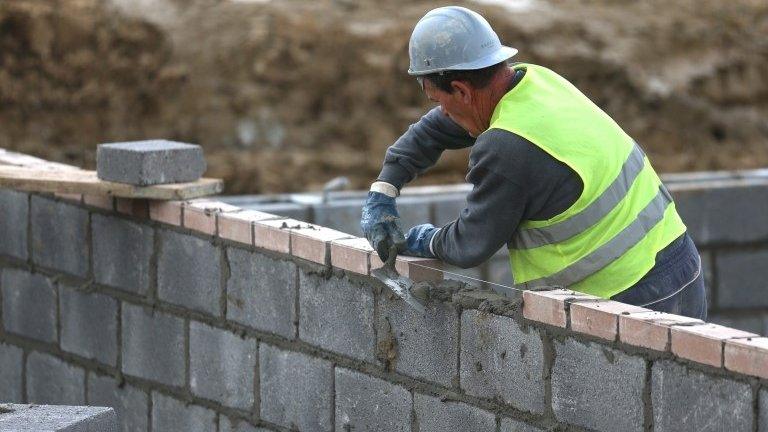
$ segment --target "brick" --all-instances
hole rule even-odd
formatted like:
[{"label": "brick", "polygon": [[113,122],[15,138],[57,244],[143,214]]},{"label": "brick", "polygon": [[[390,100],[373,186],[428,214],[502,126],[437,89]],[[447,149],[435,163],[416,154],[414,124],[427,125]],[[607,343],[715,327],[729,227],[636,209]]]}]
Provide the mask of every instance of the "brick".
[{"label": "brick", "polygon": [[122,432],[145,431],[148,427],[149,396],[145,392],[125,383],[121,385],[112,377],[96,375],[91,372],[88,377],[88,405],[113,407],[120,421],[120,428]]},{"label": "brick", "polygon": [[503,418],[501,422],[500,432],[544,432],[544,429],[539,428],[517,420],[507,418]]},{"label": "brick", "polygon": [[717,270],[717,308],[768,308],[768,268],[765,264],[768,260],[768,249],[761,250],[750,250],[718,251],[715,257],[715,263]]},{"label": "brick", "polygon": [[368,275],[370,271],[370,262],[373,249],[365,238],[352,238],[348,239],[335,240],[331,242],[331,266],[363,275]]},{"label": "brick", "polygon": [[13,190],[0,188],[0,206],[3,216],[0,220],[0,254],[8,255],[17,258],[26,260],[28,257],[28,250],[27,229],[29,210],[29,195],[25,193],[19,192]]},{"label": "brick", "polygon": [[230,240],[249,245],[253,245],[253,224],[255,221],[275,219],[279,216],[253,210],[243,210],[238,212],[225,213],[221,213],[218,218],[218,233],[219,237]]},{"label": "brick", "polygon": [[446,387],[451,387],[458,377],[457,363],[458,351],[459,321],[457,311],[450,305],[438,302],[432,302],[423,315],[392,294],[379,296],[379,310],[377,354],[380,360],[390,364],[391,368],[402,374],[435,382]]},{"label": "brick", "polygon": [[92,219],[93,266],[94,278],[98,283],[111,286],[125,291],[143,295],[147,293],[150,281],[150,263],[153,253],[154,228],[117,218],[93,214]]},{"label": "brick", "polygon": [[567,323],[566,302],[575,299],[599,299],[596,297],[590,296],[569,290],[557,289],[549,291],[524,291],[523,296],[523,315],[527,319],[559,327],[566,327]]},{"label": "brick", "polygon": [[112,211],[115,209],[115,200],[113,196],[109,195],[83,195],[83,203],[88,206],[107,210]]},{"label": "brick", "polygon": [[440,269],[441,263],[439,260],[427,258],[413,257],[400,255],[396,258],[395,267],[399,274],[408,278],[416,282],[421,281],[438,281],[443,279],[443,273]]},{"label": "brick", "polygon": [[59,294],[59,305],[61,320],[61,348],[65,351],[112,366],[116,366],[118,349],[117,345],[118,321],[118,304],[116,300],[103,294],[81,292],[62,284]]},{"label": "brick", "polygon": [[227,253],[230,271],[230,275],[227,281],[227,319],[260,330],[276,334],[288,338],[294,338],[296,331],[296,314],[295,305],[298,292],[296,266],[293,262],[276,260],[260,254],[236,248],[228,248]]},{"label": "brick", "polygon": [[89,267],[88,258],[88,212],[84,209],[62,202],[55,201],[38,196],[31,196],[31,208],[32,256],[34,262],[42,266],[62,271],[81,277],[87,276]]},{"label": "brick", "polygon": [[220,414],[219,419],[219,432],[271,432],[267,429],[255,427],[249,424],[244,421],[238,420],[231,420],[230,418]]},{"label": "brick", "polygon": [[621,342],[631,345],[642,347],[659,351],[666,351],[670,349],[670,327],[676,325],[684,325],[701,324],[704,322],[697,319],[661,312],[648,312],[632,313],[619,316],[619,338]]},{"label": "brick", "polygon": [[187,201],[184,205],[183,218],[183,227],[210,235],[217,235],[217,216],[222,213],[227,212],[237,212],[241,208],[221,202],[205,199]]},{"label": "brick", "polygon": [[570,314],[571,330],[611,341],[615,340],[618,334],[618,318],[621,314],[628,313],[649,312],[650,310],[614,301],[602,300],[599,301],[575,302],[570,305]]},{"label": "brick", "polygon": [[201,406],[188,404],[154,391],[152,394],[152,431],[159,431],[211,432],[216,430],[216,412]]},{"label": "brick", "polygon": [[255,340],[242,338],[230,332],[208,326],[204,324],[193,321],[190,324],[190,386],[192,393],[197,396],[219,402],[224,405],[249,411],[254,403],[254,381],[257,353]]},{"label": "brick", "polygon": [[764,388],[759,391],[759,408],[758,419],[757,419],[759,427],[758,432],[768,432],[768,390]]},{"label": "brick", "polygon": [[552,406],[555,416],[558,421],[601,431],[643,431],[643,391],[645,384],[646,361],[642,358],[631,356],[619,351],[594,343],[583,343],[567,337],[564,342],[554,341],[555,358],[552,370]]},{"label": "brick", "polygon": [[330,265],[330,245],[331,241],[352,237],[348,234],[320,226],[303,224],[295,228],[291,228],[291,254],[297,257],[325,265]]},{"label": "brick", "polygon": [[185,364],[184,329],[185,325],[183,320],[157,311],[152,312],[139,306],[122,303],[122,371],[127,374],[173,386],[183,386],[185,381]]},{"label": "brick", "polygon": [[85,195],[73,193],[63,193],[55,192],[54,195],[57,198],[61,200],[67,201],[78,204],[82,203]]},{"label": "brick", "polygon": [[413,399],[415,414],[419,432],[442,432],[452,430],[458,430],[466,432],[496,432],[496,420],[495,415],[487,411],[460,402],[448,401],[443,402],[438,398],[428,396],[416,393]]},{"label": "brick", "polygon": [[148,140],[141,141],[101,144],[97,146],[96,160],[96,168],[98,179],[141,186],[159,184],[191,182],[200,178],[205,171],[206,165],[203,155],[203,150],[200,146],[164,140]]},{"label": "brick", "polygon": [[56,314],[57,296],[56,289],[51,280],[41,275],[33,274],[23,270],[4,268],[0,277],[0,286],[2,294],[2,319],[5,331],[45,342],[57,342]]},{"label": "brick", "polygon": [[30,431],[63,432],[117,431],[118,421],[115,411],[111,408],[103,407],[65,406],[27,404],[3,404],[2,407],[9,412],[2,415],[1,426],[3,431]]},{"label": "brick", "polygon": [[151,200],[142,199],[120,198],[116,198],[115,208],[117,212],[134,217],[145,219],[150,217],[150,211],[149,209]]},{"label": "brick", "polygon": [[725,327],[714,324],[701,324],[690,326],[676,326],[671,328],[671,351],[676,355],[683,358],[712,366],[719,367],[723,366],[723,342],[727,339],[738,338],[757,337],[758,335],[751,333]]},{"label": "brick", "polygon": [[170,303],[213,315],[220,315],[221,277],[221,250],[210,242],[188,235],[164,230],[159,232],[161,243],[161,247],[158,257],[158,297],[162,300]]},{"label": "brick", "polygon": [[537,413],[541,413],[545,410],[544,347],[539,335],[532,327],[524,331],[519,324],[511,318],[487,314],[473,310],[466,310],[462,313],[461,322],[460,384],[462,389],[471,395],[487,399],[496,399],[521,410]]},{"label": "brick", "polygon": [[0,400],[4,402],[15,403],[19,403],[23,402],[22,378],[23,370],[23,351],[16,346],[0,343]]},{"label": "brick", "polygon": [[85,373],[83,369],[70,365],[55,357],[37,352],[32,352],[27,356],[26,375],[27,397],[29,403],[40,404],[65,405],[85,405]]},{"label": "brick", "polygon": [[374,349],[375,341],[373,325],[374,297],[371,288],[352,282],[348,279],[334,276],[326,279],[321,276],[300,271],[299,308],[299,338],[307,342],[324,349],[357,359],[371,362],[375,361]]},{"label": "brick", "polygon": [[149,218],[155,221],[168,224],[175,226],[181,226],[183,201],[150,201],[149,206]]},{"label": "brick", "polygon": [[254,230],[254,246],[273,251],[288,254],[291,250],[291,237],[289,228],[303,223],[292,219],[276,219],[270,220],[255,221],[253,226]]},{"label": "brick", "polygon": [[259,350],[260,388],[260,417],[270,422],[287,428],[311,431],[332,431],[333,389],[333,365],[328,361],[311,357],[301,353],[281,350],[273,346],[262,343]]},{"label": "brick", "polygon": [[651,377],[651,396],[653,412],[654,431],[661,432],[694,431],[751,431],[753,422],[752,392],[749,384],[735,381],[731,379],[710,376],[690,369],[673,361],[659,360],[653,365]]},{"label": "brick", "polygon": [[724,364],[725,368],[736,372],[768,379],[768,338],[764,337],[759,337],[755,338],[726,340],[724,348]]},{"label": "brick", "polygon": [[335,413],[335,430],[406,432],[411,431],[412,395],[403,387],[354,371],[337,367],[335,371],[335,386],[336,390]]}]

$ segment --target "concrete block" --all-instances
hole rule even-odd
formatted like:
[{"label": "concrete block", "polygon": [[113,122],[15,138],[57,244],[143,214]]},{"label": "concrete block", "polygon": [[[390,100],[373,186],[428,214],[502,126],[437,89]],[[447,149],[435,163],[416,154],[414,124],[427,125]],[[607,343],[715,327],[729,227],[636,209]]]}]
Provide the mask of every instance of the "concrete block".
[{"label": "concrete block", "polygon": [[219,402],[224,405],[249,411],[254,403],[254,380],[257,356],[257,345],[255,340],[242,338],[230,332],[193,321],[190,324],[190,385],[192,393],[197,396]]},{"label": "concrete block", "polygon": [[253,426],[249,424],[244,421],[238,420],[233,420],[223,415],[219,415],[219,432],[271,432],[267,429],[261,428]]},{"label": "concrete block", "polygon": [[758,394],[759,395],[758,420],[757,418],[759,428],[757,432],[768,432],[768,389],[761,389]]},{"label": "concrete block", "polygon": [[122,307],[122,371],[127,374],[173,386],[183,386],[185,382],[185,375],[184,320],[157,311],[153,313],[149,310],[123,302]]},{"label": "concrete block", "polygon": [[158,258],[158,297],[164,301],[213,315],[220,315],[221,277],[221,250],[210,242],[189,235],[163,230],[159,232],[161,242],[161,246]]},{"label": "concrete block", "polygon": [[86,293],[61,284],[60,289],[59,302],[61,325],[61,348],[65,351],[112,366],[116,366],[118,349],[117,345],[118,321],[118,301],[106,295],[95,293]]},{"label": "concrete block", "polygon": [[558,421],[601,431],[643,431],[643,390],[645,383],[646,364],[643,358],[631,356],[604,346],[592,343],[583,343],[567,337],[564,342],[554,341],[555,357],[551,378],[552,394],[552,408]]},{"label": "concrete block", "polygon": [[199,179],[206,170],[206,164],[201,146],[163,140],[140,141],[102,144],[98,145],[96,154],[97,176],[103,180],[125,183],[142,186],[160,184],[190,182]]},{"label": "concrete block", "polygon": [[312,207],[305,204],[294,203],[289,201],[283,201],[285,202],[259,203],[255,203],[252,205],[241,205],[240,207],[247,209],[251,209],[273,214],[287,218],[293,219],[307,223],[313,223],[312,216]]},{"label": "concrete block", "polygon": [[57,299],[56,289],[51,280],[41,275],[30,273],[24,270],[4,268],[0,277],[0,286],[2,294],[2,319],[5,331],[41,341],[55,343],[57,339],[56,317]]},{"label": "concrete block", "polygon": [[299,338],[315,346],[350,357],[371,362],[375,362],[375,341],[373,325],[374,297],[370,287],[359,285],[344,277],[341,278],[334,276],[327,280],[321,276],[300,271],[299,310]]},{"label": "concrete block", "polygon": [[444,263],[441,263],[440,269],[444,270],[443,279],[454,280],[466,283],[476,287],[480,287],[486,285],[478,280],[485,280],[483,266],[480,266],[464,269]]},{"label": "concrete block", "polygon": [[118,421],[115,411],[109,407],[33,405],[0,404],[0,430],[9,432],[14,431],[67,432],[118,432]]},{"label": "concrete block", "polygon": [[19,403],[23,402],[22,376],[23,372],[23,352],[21,348],[11,345],[0,343],[0,400],[6,402],[15,403]]},{"label": "concrete block", "polygon": [[707,322],[748,332],[758,334],[764,334],[763,325],[764,327],[764,314],[759,312],[751,313],[739,310],[734,312],[738,315],[716,313],[708,314],[707,318]]},{"label": "concrete block", "polygon": [[459,430],[463,432],[496,432],[496,419],[494,414],[460,402],[448,401],[442,402],[440,399],[416,393],[413,399],[415,414],[419,432],[442,432],[452,430]]},{"label": "concrete block", "polygon": [[457,310],[444,303],[432,302],[423,315],[389,292],[385,292],[379,299],[378,341],[377,346],[379,359],[398,372],[402,374],[435,382],[446,387],[451,387],[458,377],[457,367],[459,322]]},{"label": "concrete block", "polygon": [[432,223],[438,227],[441,227],[459,218],[460,215],[466,206],[466,194],[462,193],[458,194],[452,194],[438,195],[430,197],[429,201],[433,209],[433,214]]},{"label": "concrete block", "polygon": [[287,428],[311,431],[332,431],[333,393],[333,365],[328,361],[308,356],[302,353],[287,351],[262,343],[259,351],[260,389],[260,417],[270,422]]},{"label": "concrete block", "polygon": [[32,351],[27,357],[26,374],[27,398],[30,403],[39,404],[66,405],[85,405],[85,371],[78,367],[70,365],[59,359],[50,355]]},{"label": "concrete block", "polygon": [[686,430],[697,431],[751,431],[753,426],[752,391],[748,383],[738,382],[731,379],[709,376],[669,360],[659,360],[653,365],[652,374],[651,396],[653,409],[654,431],[665,432]]},{"label": "concrete block", "polygon": [[412,398],[410,393],[403,387],[354,371],[337,367],[335,371],[335,386],[336,390],[335,413],[335,431],[371,431],[410,432],[412,417]]},{"label": "concrete block", "polygon": [[96,375],[91,372],[88,377],[87,397],[88,405],[113,407],[120,422],[120,429],[123,432],[144,431],[148,430],[148,422],[149,398],[147,393],[128,384],[119,385],[113,377]]},{"label": "concrete block", "polygon": [[159,431],[209,432],[216,430],[216,412],[201,406],[188,404],[155,391],[152,394],[152,431]]},{"label": "concrete block", "polygon": [[520,410],[541,413],[545,408],[544,360],[543,345],[539,334],[532,328],[524,331],[518,323],[511,318],[487,314],[473,310],[467,310],[462,313],[461,322],[461,339],[460,378],[461,388],[471,395],[488,399],[497,399]]},{"label": "concrete block", "polygon": [[0,220],[0,254],[7,255],[24,260],[28,259],[28,247],[27,230],[29,210],[29,194],[7,189],[0,188],[0,206],[3,216]]},{"label": "concrete block", "polygon": [[513,282],[508,254],[505,247],[504,250],[504,255],[495,255],[486,262],[488,281],[508,286],[512,286]]},{"label": "concrete block", "polygon": [[504,418],[501,422],[500,432],[544,432],[544,429],[542,429],[514,419]]},{"label": "concrete block", "polygon": [[111,286],[122,290],[139,294],[145,294],[148,290],[150,274],[150,262],[153,252],[153,243],[154,231],[151,227],[135,223],[123,219],[95,214],[92,217],[92,230],[94,276],[98,283]]},{"label": "concrete block", "polygon": [[227,281],[227,319],[260,330],[276,334],[288,338],[294,338],[296,317],[295,304],[297,293],[296,265],[290,261],[276,260],[260,254],[237,248],[228,248],[227,253],[230,271],[230,276]]},{"label": "concrete block", "polygon": [[715,257],[717,271],[717,308],[768,308],[768,268],[765,264],[768,260],[768,249],[761,250],[727,251],[718,252]]},{"label": "concrete block", "polygon": [[175,226],[181,226],[183,201],[150,201],[149,206],[149,218],[155,221]]},{"label": "concrete block", "polygon": [[670,328],[671,338],[671,351],[677,356],[700,363],[718,367],[723,366],[723,344],[726,339],[756,337],[756,334],[721,326],[714,324],[699,324],[690,326],[675,326]]},{"label": "concrete block", "polygon": [[724,365],[726,369],[761,378],[768,379],[768,338],[760,337],[759,338],[735,339],[725,341],[724,352]]},{"label": "concrete block", "polygon": [[32,252],[33,261],[42,266],[58,270],[81,277],[86,277],[89,269],[88,250],[88,214],[86,210],[70,204],[37,196],[31,196],[31,214]]},{"label": "concrete block", "polygon": [[115,209],[115,198],[110,195],[94,195],[88,194],[83,196],[83,203],[88,206],[111,211]]},{"label": "concrete block", "polygon": [[347,200],[338,200],[325,203],[321,203],[313,206],[313,220],[312,222],[321,226],[344,232],[358,237],[363,235],[360,223],[362,212],[363,199],[351,199]]},{"label": "concrete block", "polygon": [[397,198],[397,208],[400,215],[400,220],[399,222],[404,234],[412,227],[416,225],[430,222],[431,216],[430,206],[425,204],[425,196],[401,196]]}]

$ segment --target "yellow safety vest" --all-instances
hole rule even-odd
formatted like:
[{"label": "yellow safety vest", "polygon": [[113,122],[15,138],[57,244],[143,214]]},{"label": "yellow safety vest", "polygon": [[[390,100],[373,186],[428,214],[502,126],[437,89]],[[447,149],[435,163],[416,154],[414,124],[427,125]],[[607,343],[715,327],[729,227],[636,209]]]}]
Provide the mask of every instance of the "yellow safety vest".
[{"label": "yellow safety vest", "polygon": [[491,119],[490,127],[509,131],[525,138],[575,171],[582,180],[584,188],[580,196],[570,208],[548,220],[526,220],[520,224],[510,245],[509,253],[514,283],[521,288],[555,285],[606,298],[610,297],[632,286],[654,266],[657,253],[686,231],[672,199],[640,147],[611,118],[564,78],[544,67],[531,64],[517,64],[515,68],[524,68],[526,72],[521,81],[503,97],[496,107]]}]

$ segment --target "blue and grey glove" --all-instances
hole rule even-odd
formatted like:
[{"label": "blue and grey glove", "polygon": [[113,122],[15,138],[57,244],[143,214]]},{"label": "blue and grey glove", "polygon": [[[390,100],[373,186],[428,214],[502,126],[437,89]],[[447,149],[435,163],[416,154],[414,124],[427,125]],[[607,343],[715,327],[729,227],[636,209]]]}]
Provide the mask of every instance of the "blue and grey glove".
[{"label": "blue and grey glove", "polygon": [[431,248],[431,241],[439,229],[433,225],[428,223],[415,226],[410,229],[409,230],[406,236],[407,248],[404,254],[412,256],[431,258],[434,258],[435,256]]},{"label": "blue and grey glove", "polygon": [[398,252],[402,252],[405,248],[406,244],[404,235],[398,223],[399,215],[395,203],[395,198],[379,192],[370,191],[362,209],[361,228],[366,238],[382,260],[386,262],[388,257],[391,246],[395,245]]}]

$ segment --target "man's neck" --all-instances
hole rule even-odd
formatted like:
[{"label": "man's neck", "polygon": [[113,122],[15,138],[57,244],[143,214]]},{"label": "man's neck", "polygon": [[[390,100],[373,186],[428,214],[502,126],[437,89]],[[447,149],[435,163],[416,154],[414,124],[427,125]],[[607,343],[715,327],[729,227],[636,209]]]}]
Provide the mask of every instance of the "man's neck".
[{"label": "man's neck", "polygon": [[499,102],[509,90],[511,82],[514,78],[515,72],[513,68],[505,68],[492,78],[491,82],[484,88],[478,99],[477,111],[481,119],[485,119],[484,130],[490,126],[490,119],[495,109]]}]

